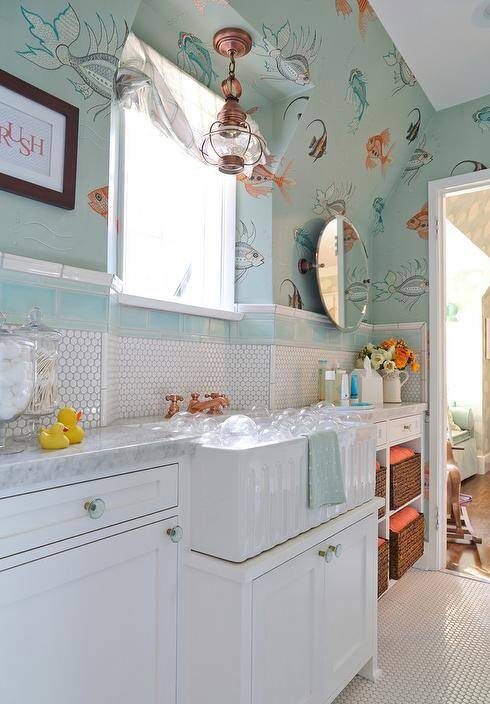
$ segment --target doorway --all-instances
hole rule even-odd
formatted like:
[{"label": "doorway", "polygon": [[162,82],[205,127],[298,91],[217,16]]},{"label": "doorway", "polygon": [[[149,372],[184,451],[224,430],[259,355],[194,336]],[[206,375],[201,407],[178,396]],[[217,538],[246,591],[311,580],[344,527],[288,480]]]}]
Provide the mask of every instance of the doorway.
[{"label": "doorway", "polygon": [[461,575],[490,582],[490,446],[490,179],[489,170],[429,183],[430,234],[429,239],[430,282],[430,453],[427,567],[433,569],[446,569]]}]

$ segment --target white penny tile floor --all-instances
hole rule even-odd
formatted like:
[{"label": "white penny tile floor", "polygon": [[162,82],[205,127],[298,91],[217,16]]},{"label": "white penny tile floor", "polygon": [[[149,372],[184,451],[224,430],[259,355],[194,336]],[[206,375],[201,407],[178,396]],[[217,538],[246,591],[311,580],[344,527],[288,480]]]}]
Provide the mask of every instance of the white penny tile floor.
[{"label": "white penny tile floor", "polygon": [[490,704],[490,584],[439,572],[426,572],[411,570],[379,601],[379,664],[383,674],[379,682],[373,683],[358,677],[337,697],[334,704]]}]

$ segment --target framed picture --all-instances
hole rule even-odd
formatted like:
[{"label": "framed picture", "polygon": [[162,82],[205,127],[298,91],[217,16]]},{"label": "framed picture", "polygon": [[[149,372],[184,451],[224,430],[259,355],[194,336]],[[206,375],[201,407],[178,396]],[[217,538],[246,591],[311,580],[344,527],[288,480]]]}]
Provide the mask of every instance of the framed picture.
[{"label": "framed picture", "polygon": [[0,188],[16,194],[68,209],[74,209],[75,198],[78,134],[78,108],[43,91],[0,69]]}]

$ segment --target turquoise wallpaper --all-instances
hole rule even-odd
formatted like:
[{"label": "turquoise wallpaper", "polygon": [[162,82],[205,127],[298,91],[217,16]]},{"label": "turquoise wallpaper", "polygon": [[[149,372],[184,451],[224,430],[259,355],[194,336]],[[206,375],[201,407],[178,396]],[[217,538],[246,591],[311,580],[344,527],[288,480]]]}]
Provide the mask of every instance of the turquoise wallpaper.
[{"label": "turquoise wallpaper", "polygon": [[109,165],[110,95],[110,78],[115,68],[128,26],[132,24],[139,0],[113,0],[103,3],[91,0],[69,4],[64,0],[26,0],[22,2],[11,1],[0,3],[0,27],[1,67],[10,73],[78,107],[80,112],[78,160],[75,210],[67,211],[5,192],[0,190],[0,210],[2,214],[2,227],[0,231],[0,250],[44,260],[66,263],[92,269],[107,270],[107,190]]},{"label": "turquoise wallpaper", "polygon": [[384,213],[384,230],[374,238],[375,256],[373,296],[373,323],[428,321],[428,219],[427,206],[429,181],[490,167],[490,95],[434,114],[421,141],[412,155],[387,203]]},{"label": "turquoise wallpaper", "polygon": [[[345,213],[358,228],[372,259],[374,238],[384,227],[383,208],[409,157],[415,141],[422,135],[434,110],[368,3],[353,3],[318,0],[302,3],[291,0],[266,4],[234,0],[233,5],[260,33],[254,51],[263,57],[262,82],[289,87],[289,95],[273,102],[273,133],[269,144],[276,161],[270,166],[275,175],[265,183],[272,187],[272,194],[249,190],[249,200],[272,197],[272,266],[274,302],[288,305],[297,288],[305,309],[322,312],[314,272],[303,276],[297,270],[298,257],[311,258],[326,217],[339,212]],[[355,286],[358,269],[352,265],[348,285]]]},{"label": "turquoise wallpaper", "polygon": [[251,55],[238,63],[238,74],[244,86],[243,104],[267,138],[272,157],[248,178],[240,175],[237,185],[236,299],[245,303],[280,303],[322,312],[313,273],[303,276],[296,271],[299,256],[311,257],[326,217],[344,211],[358,228],[369,252],[373,300],[369,313],[370,322],[414,321],[427,319],[427,180],[490,165],[490,97],[435,114],[414,76],[367,3],[342,0],[287,0],[265,3],[254,0],[122,0],[67,2],[60,0],[23,0],[0,4],[1,68],[80,107],[80,125],[76,209],[66,211],[0,191],[1,213],[0,250],[102,271],[107,269],[107,217],[110,119],[109,115],[110,81],[128,27],[214,91],[226,71],[226,61],[212,52],[212,35],[221,26],[236,24],[249,28],[255,42]]}]

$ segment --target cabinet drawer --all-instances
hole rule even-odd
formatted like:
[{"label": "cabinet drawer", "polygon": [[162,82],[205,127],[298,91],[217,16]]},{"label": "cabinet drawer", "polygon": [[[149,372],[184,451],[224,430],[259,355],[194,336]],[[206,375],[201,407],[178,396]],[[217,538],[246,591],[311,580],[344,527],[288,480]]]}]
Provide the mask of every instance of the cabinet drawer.
[{"label": "cabinet drawer", "polygon": [[391,444],[402,441],[406,438],[412,437],[421,434],[421,419],[420,415],[414,415],[401,418],[390,422],[389,431],[389,439]]},{"label": "cabinet drawer", "polygon": [[376,442],[377,448],[385,445],[387,440],[387,425],[386,421],[375,423],[376,427]]},{"label": "cabinet drawer", "polygon": [[0,559],[4,557],[44,545],[173,507],[178,506],[178,485],[179,469],[177,464],[165,466],[64,486],[0,500]]}]

